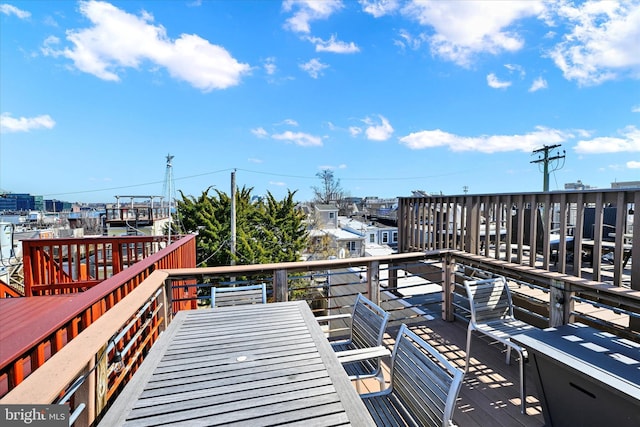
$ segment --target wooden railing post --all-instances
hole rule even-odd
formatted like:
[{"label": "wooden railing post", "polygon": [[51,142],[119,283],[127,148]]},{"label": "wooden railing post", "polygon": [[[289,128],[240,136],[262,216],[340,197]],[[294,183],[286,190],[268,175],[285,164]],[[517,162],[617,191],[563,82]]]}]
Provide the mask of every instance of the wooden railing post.
[{"label": "wooden railing post", "polygon": [[551,279],[550,285],[549,318],[549,327],[555,327],[570,323],[571,319],[571,313],[573,309],[574,302],[572,298],[571,286],[563,281],[559,280]]},{"label": "wooden railing post", "polygon": [[83,403],[86,405],[84,409],[80,414],[74,423],[74,427],[86,427],[91,425],[96,418],[97,388],[96,374],[92,370],[95,366],[96,362],[94,357],[85,368],[85,370],[80,374],[85,375],[89,372],[91,372],[87,377],[82,384],[74,394],[74,401],[76,406],[77,406]]},{"label": "wooden railing post", "polygon": [[[636,263],[632,262],[631,271],[631,284],[630,286],[632,290],[640,290],[640,254],[638,254],[638,250],[640,247],[640,190],[634,193],[634,204],[633,217],[634,227],[632,235],[632,248],[635,248],[635,258],[632,260]],[[634,331],[640,331],[640,318],[635,317],[631,317],[629,321],[629,327]]]},{"label": "wooden railing post", "polygon": [[368,263],[367,282],[367,296],[370,300],[376,304],[380,305],[380,286],[379,282],[380,272],[380,265],[379,261],[373,261]]},{"label": "wooden railing post", "polygon": [[162,325],[160,328],[160,332],[164,331],[168,326],[173,315],[172,304],[172,290],[173,282],[170,278],[164,281],[164,287],[163,291],[159,297],[159,302],[162,306],[159,313],[162,317]]},{"label": "wooden railing post", "polygon": [[281,269],[275,271],[273,278],[273,289],[274,298],[276,302],[284,302],[288,301],[288,274],[286,269]]},{"label": "wooden railing post", "polygon": [[443,260],[442,279],[442,319],[446,321],[454,321],[453,296],[455,288],[455,277],[454,273],[455,269],[455,259],[450,253],[446,253]]},{"label": "wooden railing post", "polygon": [[106,352],[108,348],[108,344],[101,348],[100,353],[103,356],[98,359],[95,374],[94,384],[95,404],[95,413],[93,417],[90,421],[92,424],[96,414],[100,414],[107,405],[108,403],[108,391],[109,387],[108,382],[108,354]]},{"label": "wooden railing post", "polygon": [[398,265],[396,264],[390,264],[392,263],[388,264],[388,278],[387,287],[390,289],[397,289],[398,285]]}]

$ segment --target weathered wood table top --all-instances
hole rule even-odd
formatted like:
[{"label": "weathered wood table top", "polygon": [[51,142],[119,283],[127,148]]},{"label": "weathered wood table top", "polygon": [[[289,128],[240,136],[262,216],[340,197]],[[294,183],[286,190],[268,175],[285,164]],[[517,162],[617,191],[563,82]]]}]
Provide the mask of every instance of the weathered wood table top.
[{"label": "weathered wood table top", "polygon": [[240,425],[261,426],[288,423],[309,426],[342,425],[366,426],[375,424],[327,341],[306,302],[287,302],[179,312],[150,352],[148,356],[99,424],[104,426],[199,425]]}]

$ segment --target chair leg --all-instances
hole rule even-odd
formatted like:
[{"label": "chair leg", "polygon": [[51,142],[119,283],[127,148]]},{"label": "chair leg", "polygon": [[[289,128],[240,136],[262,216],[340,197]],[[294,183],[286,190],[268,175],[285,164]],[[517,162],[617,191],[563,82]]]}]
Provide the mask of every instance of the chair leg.
[{"label": "chair leg", "polygon": [[468,328],[467,339],[466,348],[465,367],[464,371],[465,375],[468,372],[470,359],[470,348],[471,344],[472,330]]},{"label": "chair leg", "polygon": [[518,351],[519,355],[519,362],[520,384],[521,408],[521,413],[526,415],[526,378],[524,369],[524,365],[526,356],[523,349],[523,351]]},{"label": "chair leg", "polygon": [[511,351],[511,347],[507,345],[506,360],[506,364],[509,365],[510,363]]}]

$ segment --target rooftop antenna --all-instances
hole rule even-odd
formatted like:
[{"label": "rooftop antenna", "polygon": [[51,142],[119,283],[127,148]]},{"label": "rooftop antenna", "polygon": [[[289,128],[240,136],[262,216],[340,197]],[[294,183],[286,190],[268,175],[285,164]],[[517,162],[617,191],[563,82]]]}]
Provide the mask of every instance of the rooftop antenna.
[{"label": "rooftop antenna", "polygon": [[554,149],[559,147],[562,145],[557,144],[549,146],[544,145],[543,148],[537,149],[532,152],[532,154],[538,154],[538,159],[530,162],[539,164],[543,162],[543,174],[544,178],[543,185],[543,192],[549,192],[549,173],[560,169],[564,166],[565,150],[562,151],[562,155],[559,154],[559,150],[555,155],[550,156],[550,152]]},{"label": "rooftop antenna", "polygon": [[167,245],[171,245],[172,221],[172,208],[173,190],[172,185],[173,181],[172,166],[173,155],[167,154],[166,159],[166,167],[164,189],[167,197],[168,205],[168,241]]}]

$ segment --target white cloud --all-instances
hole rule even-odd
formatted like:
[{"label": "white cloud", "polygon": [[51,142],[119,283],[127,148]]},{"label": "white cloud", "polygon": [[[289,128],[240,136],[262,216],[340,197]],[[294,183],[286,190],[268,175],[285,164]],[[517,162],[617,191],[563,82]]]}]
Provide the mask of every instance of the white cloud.
[{"label": "white cloud", "polygon": [[385,141],[389,139],[393,133],[394,130],[387,119],[379,114],[380,124],[374,124],[373,120],[369,118],[364,119],[363,122],[368,125],[365,132],[367,139],[375,141]]},{"label": "white cloud", "polygon": [[279,181],[269,181],[269,185],[277,186],[282,187],[286,186],[287,184],[285,182]]},{"label": "white cloud", "polygon": [[322,138],[301,132],[295,132],[287,131],[280,134],[276,134],[272,135],[273,139],[286,141],[291,142],[299,146],[309,147],[310,146],[323,146]]},{"label": "white cloud", "polygon": [[525,78],[526,73],[523,67],[519,65],[515,64],[505,64],[505,68],[507,68],[511,73],[515,73],[514,72],[519,74],[521,78]]},{"label": "white cloud", "polygon": [[422,44],[428,41],[428,36],[423,33],[416,36],[411,35],[407,30],[403,29],[399,31],[400,40],[394,40],[394,45],[401,47],[403,49],[410,48],[408,49],[416,50],[420,48]]},{"label": "white cloud", "polygon": [[43,129],[52,129],[56,123],[49,115],[42,115],[28,118],[24,117],[16,118],[12,117],[10,113],[2,113],[0,116],[0,132],[5,133],[28,132],[32,130]]},{"label": "white cloud", "polygon": [[251,163],[259,164],[263,163],[263,160],[256,158],[248,158],[247,161]]},{"label": "white cloud", "polygon": [[640,113],[640,105],[635,105],[634,107],[633,105],[631,111],[635,113]]},{"label": "white cloud", "polygon": [[326,170],[347,169],[347,165],[345,164],[341,164],[337,166],[329,165],[324,165],[318,166],[318,169],[323,171]]},{"label": "white cloud", "polygon": [[546,89],[548,86],[546,80],[541,77],[537,77],[534,81],[528,91],[531,92],[535,92],[542,89]]},{"label": "white cloud", "polygon": [[261,127],[257,127],[259,128],[252,129],[251,131],[256,137],[260,138],[264,138],[268,136],[268,132],[263,128]]},{"label": "white cloud", "polygon": [[515,30],[514,25],[518,20],[540,15],[544,10],[544,2],[531,0],[515,2],[493,1],[466,1],[462,2],[444,1],[424,2],[414,1],[402,10],[405,15],[417,21],[422,25],[432,27],[435,33],[430,39],[431,50],[436,55],[466,67],[470,66],[474,55],[480,53],[498,54],[505,51],[512,52],[521,49],[524,44],[522,37]]},{"label": "white cloud", "polygon": [[249,65],[241,63],[234,59],[227,50],[193,34],[183,34],[174,41],[168,38],[165,28],[161,25],[152,25],[153,17],[143,10],[139,17],[125,12],[108,3],[95,1],[80,2],[80,12],[94,24],[91,28],[67,31],[67,38],[74,46],[56,50],[52,47],[56,39],[49,38],[42,49],[46,55],[69,58],[79,70],[109,81],[119,81],[123,68],[139,68],[146,61],[165,68],[172,77],[184,81],[205,92],[217,89],[222,89],[239,84],[241,77],[250,71]]},{"label": "white cloud", "polygon": [[276,60],[274,57],[270,57],[265,60],[264,67],[265,70],[268,75],[274,75],[277,69],[276,63],[275,65]]},{"label": "white cloud", "polygon": [[581,85],[595,85],[628,74],[636,78],[640,77],[640,6],[640,2],[599,1],[585,1],[576,6],[565,2],[556,4],[558,17],[565,19],[566,24],[572,28],[564,37],[563,41],[557,44],[550,53],[551,58],[562,71],[566,79],[576,81]]},{"label": "white cloud", "polygon": [[299,65],[300,68],[309,74],[312,78],[317,79],[321,75],[323,70],[329,67],[327,64],[322,64],[316,57],[307,62]]},{"label": "white cloud", "polygon": [[423,149],[439,147],[447,147],[453,151],[477,151],[487,153],[515,151],[527,152],[544,145],[561,143],[573,136],[562,131],[538,126],[535,131],[522,135],[484,135],[476,137],[466,137],[445,132],[439,129],[412,133],[400,139],[400,143],[411,149]]},{"label": "white cloud", "polygon": [[362,128],[354,126],[350,126],[352,127],[349,127],[349,132],[352,137],[355,137],[361,134],[362,132]]},{"label": "white cloud", "polygon": [[0,4],[0,13],[2,13],[6,15],[14,15],[19,18],[22,19],[27,19],[31,17],[31,13],[27,11],[24,11],[12,5],[6,4]]},{"label": "white cloud", "polygon": [[507,81],[500,81],[495,74],[491,73],[487,76],[487,83],[490,87],[498,89],[506,88],[510,86],[511,86],[512,83]]},{"label": "white cloud", "polygon": [[373,16],[373,17],[378,18],[392,13],[396,11],[399,7],[399,0],[359,0],[363,10]]},{"label": "white cloud", "polygon": [[285,12],[293,12],[293,16],[287,19],[285,24],[285,28],[297,33],[310,33],[310,22],[316,20],[327,19],[335,12],[343,8],[343,3],[339,0],[284,0],[282,7]]},{"label": "white cloud", "polygon": [[630,161],[626,163],[627,168],[632,169],[640,169],[640,161]]},{"label": "white cloud", "polygon": [[574,148],[577,153],[592,154],[608,153],[631,152],[640,152],[640,130],[634,126],[630,125],[619,131],[620,137],[601,137],[588,140],[580,140]]},{"label": "white cloud", "polygon": [[285,119],[282,123],[290,126],[299,126],[298,122],[296,120],[290,119]]},{"label": "white cloud", "polygon": [[308,37],[309,41],[315,44],[315,48],[316,52],[346,53],[356,53],[360,51],[359,47],[353,42],[347,43],[342,41],[336,40],[335,35],[332,35],[329,40],[325,41],[320,38],[316,37]]}]

